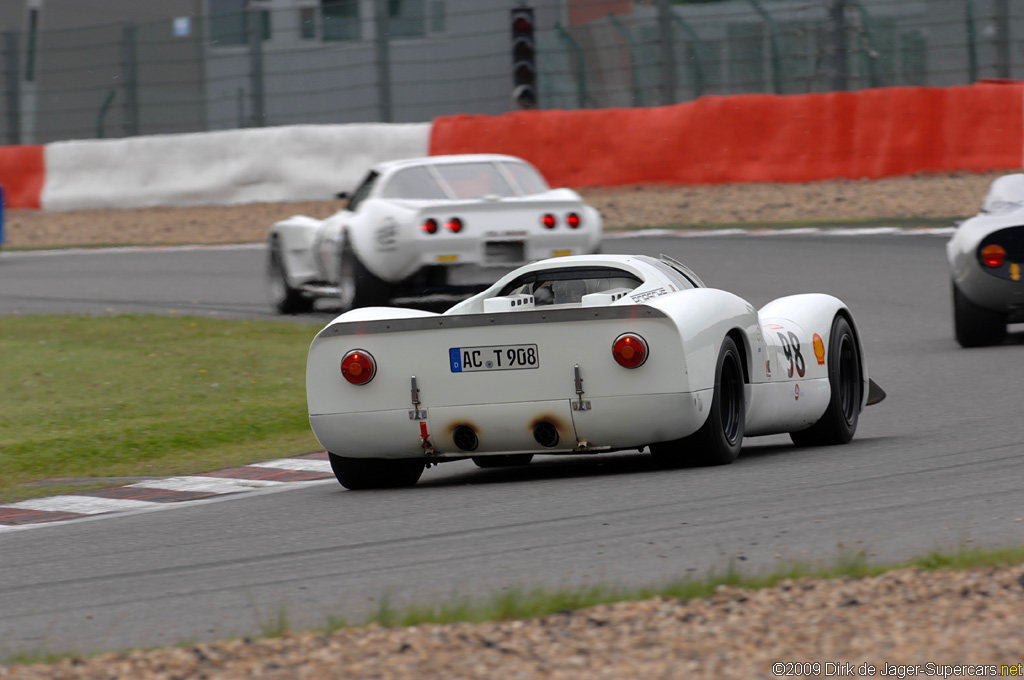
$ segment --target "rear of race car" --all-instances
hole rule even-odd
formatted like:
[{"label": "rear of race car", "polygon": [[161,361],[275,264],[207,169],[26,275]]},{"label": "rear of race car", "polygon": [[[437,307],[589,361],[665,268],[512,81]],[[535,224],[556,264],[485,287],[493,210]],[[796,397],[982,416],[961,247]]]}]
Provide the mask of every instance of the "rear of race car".
[{"label": "rear of race car", "polygon": [[439,285],[456,286],[477,286],[489,284],[501,275],[525,263],[552,257],[593,253],[598,249],[602,230],[601,216],[596,210],[582,202],[574,192],[560,189],[528,197],[497,198],[467,201],[423,202],[392,202],[388,205],[366,206],[367,218],[373,229],[350,235],[363,261],[371,272],[383,280],[395,283],[417,272],[429,272],[431,281]]},{"label": "rear of race car", "polygon": [[532,310],[510,313],[444,316],[408,311],[407,318],[359,321],[371,310],[356,310],[323,329],[311,345],[307,368],[307,392],[311,427],[324,448],[337,455],[354,458],[457,458],[528,453],[570,454],[640,447],[650,442],[675,439],[696,431],[704,422],[711,390],[690,391],[682,342],[675,324],[660,310],[644,305],[614,307]]}]

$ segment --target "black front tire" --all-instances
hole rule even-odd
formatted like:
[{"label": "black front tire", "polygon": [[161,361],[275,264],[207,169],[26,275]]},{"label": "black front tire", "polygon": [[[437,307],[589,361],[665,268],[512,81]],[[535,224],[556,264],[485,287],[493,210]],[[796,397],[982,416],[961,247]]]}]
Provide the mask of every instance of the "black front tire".
[{"label": "black front tire", "polygon": [[421,459],[377,459],[344,457],[329,452],[329,459],[336,478],[344,488],[355,490],[411,487],[417,483],[425,468],[425,461]]},{"label": "black front tire", "polygon": [[961,346],[965,348],[985,346],[997,344],[1003,340],[1006,334],[1007,316],[991,310],[976,305],[966,298],[954,282],[952,285],[954,329],[956,339]]},{"label": "black front tire", "polygon": [[274,235],[268,245],[268,256],[266,278],[268,298],[272,308],[279,314],[290,314],[307,313],[311,311],[314,304],[314,300],[289,284],[286,267],[281,250],[282,246],[278,237]]},{"label": "black front tire", "polygon": [[726,337],[722,345],[716,366],[714,390],[709,414],[703,426],[693,435],[676,440],[654,444],[650,446],[652,456],[658,464],[664,467],[677,467],[683,465],[707,466],[724,465],[733,462],[740,453],[745,425],[745,390],[742,358],[735,342],[731,337]]},{"label": "black front tire", "polygon": [[533,454],[512,454],[508,455],[488,456],[476,456],[471,458],[477,467],[486,469],[493,468],[520,466],[529,464],[533,458]]},{"label": "black front tire", "polygon": [[810,428],[790,433],[791,440],[798,446],[818,446],[847,444],[853,437],[857,427],[861,409],[863,390],[863,374],[862,361],[856,338],[848,321],[844,316],[840,315],[833,320],[829,344],[828,365],[828,376],[831,394],[829,403],[822,417]]}]

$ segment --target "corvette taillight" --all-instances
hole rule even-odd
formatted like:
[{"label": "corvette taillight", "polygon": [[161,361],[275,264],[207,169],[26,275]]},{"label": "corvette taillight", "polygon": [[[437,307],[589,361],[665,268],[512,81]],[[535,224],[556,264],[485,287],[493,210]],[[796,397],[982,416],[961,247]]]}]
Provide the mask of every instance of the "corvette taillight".
[{"label": "corvette taillight", "polygon": [[457,217],[453,217],[446,223],[446,227],[453,233],[459,233],[463,227],[463,223],[461,219]]},{"label": "corvette taillight", "polygon": [[376,370],[376,365],[372,356],[367,352],[357,349],[347,353],[342,360],[341,365],[341,372],[344,378],[349,382],[355,385],[362,385],[371,381],[375,374]]},{"label": "corvette taillight", "polygon": [[569,227],[575,229],[579,227],[581,223],[581,217],[576,213],[570,213],[566,218],[566,222]]},{"label": "corvette taillight", "polygon": [[544,227],[548,229],[552,229],[557,225],[557,220],[553,214],[546,214],[541,218],[541,222]]},{"label": "corvette taillight", "polygon": [[428,218],[430,219],[425,220],[421,227],[422,230],[430,234],[436,233],[438,229],[438,224],[436,220],[432,218]]},{"label": "corvette taillight", "polygon": [[995,244],[991,244],[984,247],[980,252],[981,260],[987,267],[996,268],[1002,266],[1005,260],[1006,254],[1006,250],[1001,246]]},{"label": "corvette taillight", "polygon": [[642,365],[646,361],[648,354],[648,348],[643,338],[638,335],[630,333],[626,333],[618,337],[613,344],[612,353],[615,360],[618,364],[626,368],[636,368]]}]

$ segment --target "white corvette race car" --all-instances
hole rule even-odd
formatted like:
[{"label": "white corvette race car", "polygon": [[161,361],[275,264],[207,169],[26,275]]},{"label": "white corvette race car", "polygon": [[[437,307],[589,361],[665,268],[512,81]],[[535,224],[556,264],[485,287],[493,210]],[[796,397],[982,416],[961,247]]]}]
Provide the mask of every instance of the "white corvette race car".
[{"label": "white corvette race car", "polygon": [[440,314],[408,309],[366,308],[343,313],[323,329],[310,345],[307,367],[307,394],[311,428],[328,453],[338,481],[349,489],[414,485],[427,464],[471,457],[481,468],[528,463],[534,454],[581,454],[647,447],[663,465],[730,463],[739,453],[743,437],[788,432],[797,445],[841,444],[852,439],[863,406],[880,401],[885,395],[868,377],[859,331],[849,311],[839,299],[818,293],[779,298],[758,311],[732,293],[706,287],[692,271],[672,259],[621,255],[592,255],[543,260],[515,270],[487,289]]},{"label": "white corvette race car", "polygon": [[955,338],[964,347],[990,345],[1000,342],[1006,334],[1008,323],[1024,322],[1024,282],[1021,278],[1024,265],[1024,173],[1004,175],[993,182],[978,215],[961,223],[947,246],[947,254],[952,276],[953,311]]},{"label": "white corvette race car", "polygon": [[323,221],[299,215],[273,224],[268,233],[268,291],[272,306],[282,314],[309,311],[318,297],[333,297],[342,310],[384,304],[394,297],[452,293],[463,295],[478,291],[517,266],[539,259],[597,252],[602,230],[601,215],[569,188],[551,189],[533,166],[518,158],[502,155],[449,155],[393,161],[373,166],[350,198],[347,207]]}]

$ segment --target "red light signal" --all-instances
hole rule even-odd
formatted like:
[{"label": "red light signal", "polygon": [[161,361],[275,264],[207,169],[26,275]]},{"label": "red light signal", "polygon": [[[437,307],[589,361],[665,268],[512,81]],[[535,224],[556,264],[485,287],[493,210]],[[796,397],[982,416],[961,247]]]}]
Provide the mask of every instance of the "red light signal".
[{"label": "red light signal", "polygon": [[535,61],[534,18],[533,8],[519,7],[511,11],[513,78],[514,85],[513,99],[518,107],[524,109],[535,108],[537,104],[537,74]]}]

